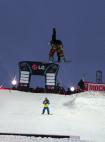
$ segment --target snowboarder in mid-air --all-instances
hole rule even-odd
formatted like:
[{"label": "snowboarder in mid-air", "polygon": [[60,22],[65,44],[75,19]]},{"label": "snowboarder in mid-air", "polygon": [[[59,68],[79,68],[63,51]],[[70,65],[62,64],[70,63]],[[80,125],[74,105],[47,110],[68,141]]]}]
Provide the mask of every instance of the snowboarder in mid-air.
[{"label": "snowboarder in mid-air", "polygon": [[56,37],[56,31],[54,27],[53,29],[52,40],[50,42],[50,46],[51,48],[49,54],[49,61],[53,63],[54,61],[55,63],[54,58],[54,54],[57,53],[57,58],[58,58],[57,62],[61,62],[64,61],[65,63],[65,60],[63,48],[63,44],[61,40],[57,40]]},{"label": "snowboarder in mid-air", "polygon": [[44,114],[47,109],[47,114],[50,114],[49,106],[50,102],[49,102],[48,98],[45,98],[43,102],[44,107],[43,108],[42,114]]}]

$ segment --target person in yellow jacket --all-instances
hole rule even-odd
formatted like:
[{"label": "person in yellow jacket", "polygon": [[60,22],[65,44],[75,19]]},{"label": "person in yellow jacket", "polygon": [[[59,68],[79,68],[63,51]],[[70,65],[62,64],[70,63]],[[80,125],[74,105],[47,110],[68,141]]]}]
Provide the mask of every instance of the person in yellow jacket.
[{"label": "person in yellow jacket", "polygon": [[43,108],[42,114],[44,114],[47,109],[47,113],[50,114],[49,107],[50,102],[49,102],[48,98],[45,98],[43,102],[44,107]]}]

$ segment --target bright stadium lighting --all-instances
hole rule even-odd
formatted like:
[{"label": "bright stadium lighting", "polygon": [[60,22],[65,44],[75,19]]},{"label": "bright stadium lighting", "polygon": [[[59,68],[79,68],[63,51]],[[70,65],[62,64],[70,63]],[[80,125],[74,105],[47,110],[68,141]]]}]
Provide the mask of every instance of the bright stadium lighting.
[{"label": "bright stadium lighting", "polygon": [[73,92],[75,89],[73,86],[69,88],[71,89],[70,90]]},{"label": "bright stadium lighting", "polygon": [[14,78],[11,83],[12,83],[13,86],[17,85],[17,82],[15,78]]},{"label": "bright stadium lighting", "polygon": [[14,78],[11,82],[13,91],[14,90],[16,90],[17,86],[17,81],[15,76]]}]

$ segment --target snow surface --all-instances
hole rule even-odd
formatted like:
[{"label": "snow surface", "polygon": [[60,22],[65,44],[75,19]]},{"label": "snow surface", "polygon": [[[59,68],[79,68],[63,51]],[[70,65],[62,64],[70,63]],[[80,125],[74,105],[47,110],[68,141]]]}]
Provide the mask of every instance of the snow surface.
[{"label": "snow surface", "polygon": [[[34,134],[39,134],[68,135],[72,137],[77,138],[76,140],[70,139],[66,139],[40,138],[36,138],[36,140],[32,137],[30,138],[18,136],[0,136],[0,142],[41,142],[47,142],[47,140],[53,142],[65,142],[69,141],[70,142],[74,141],[79,142],[105,142],[105,92],[88,92],[80,93],[72,95],[64,96],[65,95],[51,94],[29,93],[18,91],[0,90],[0,132],[3,133],[20,133],[25,134],[23,133]],[[48,114],[42,115],[41,113],[43,108],[43,104],[42,103],[45,97],[47,97],[50,101],[50,111],[52,115],[46,115]]]}]

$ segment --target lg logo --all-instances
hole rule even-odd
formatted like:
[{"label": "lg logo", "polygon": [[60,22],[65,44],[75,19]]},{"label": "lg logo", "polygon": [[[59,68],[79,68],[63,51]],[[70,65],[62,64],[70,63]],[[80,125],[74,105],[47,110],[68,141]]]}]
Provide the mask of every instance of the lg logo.
[{"label": "lg logo", "polygon": [[34,64],[32,66],[32,70],[45,70],[45,66],[44,65],[40,65]]}]

